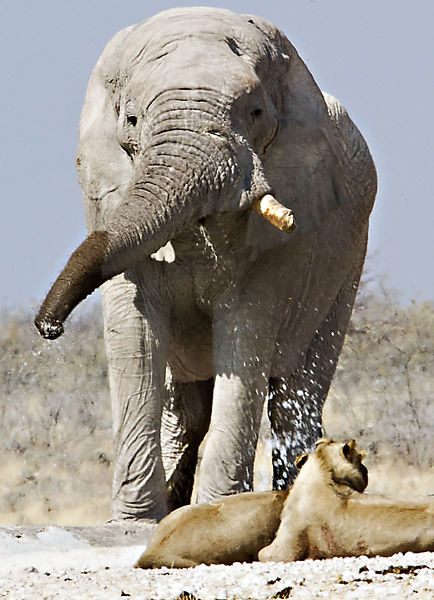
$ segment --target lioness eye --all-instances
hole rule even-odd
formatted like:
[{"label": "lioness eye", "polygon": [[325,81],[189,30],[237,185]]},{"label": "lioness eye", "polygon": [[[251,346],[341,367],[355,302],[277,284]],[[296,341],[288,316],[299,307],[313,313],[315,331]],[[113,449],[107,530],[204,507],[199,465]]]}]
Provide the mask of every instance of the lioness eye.
[{"label": "lioness eye", "polygon": [[301,454],[296,458],[295,465],[298,470],[300,470],[307,460],[308,459],[308,455],[306,454]]}]

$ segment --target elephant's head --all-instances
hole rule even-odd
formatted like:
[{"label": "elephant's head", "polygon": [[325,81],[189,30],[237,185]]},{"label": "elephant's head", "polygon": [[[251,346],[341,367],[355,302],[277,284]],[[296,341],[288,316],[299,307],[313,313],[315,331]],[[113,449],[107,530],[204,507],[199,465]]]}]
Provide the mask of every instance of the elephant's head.
[{"label": "elephant's head", "polygon": [[293,47],[279,30],[261,19],[214,9],[183,9],[165,12],[118,34],[107,47],[93,73],[80,131],[81,145],[86,145],[87,157],[78,152],[79,170],[85,171],[93,160],[93,178],[101,171],[121,169],[129,176],[121,200],[113,209],[101,228],[94,230],[73,254],[46,297],[35,322],[42,336],[54,339],[63,332],[63,322],[77,304],[105,281],[131,267],[163,246],[185,228],[210,215],[255,209],[281,229],[291,230],[295,225],[289,207],[296,207],[302,216],[307,214],[304,204],[312,203],[303,228],[313,227],[313,222],[340,201],[332,172],[340,167],[333,144],[327,109],[321,93]]}]

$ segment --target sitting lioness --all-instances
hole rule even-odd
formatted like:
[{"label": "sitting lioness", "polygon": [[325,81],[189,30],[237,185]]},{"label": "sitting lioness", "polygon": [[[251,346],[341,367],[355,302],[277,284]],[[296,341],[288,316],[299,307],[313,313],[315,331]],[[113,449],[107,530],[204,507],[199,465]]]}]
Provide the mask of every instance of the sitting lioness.
[{"label": "sitting lioness", "polygon": [[295,560],[366,555],[371,556],[389,556],[395,553],[411,551],[434,551],[434,503],[413,503],[397,502],[385,496],[362,493],[367,484],[367,471],[362,463],[363,453],[357,451],[355,440],[342,444],[324,439],[318,441],[315,451],[309,455],[299,455],[296,464],[301,470],[283,507],[281,522],[274,541],[259,552],[259,561],[291,561]]},{"label": "sitting lioness", "polygon": [[144,568],[158,568],[164,566],[178,568],[195,566],[201,564],[232,564],[236,562],[251,562],[257,559],[258,551],[273,540],[280,522],[281,512],[289,490],[282,491],[250,492],[233,495],[211,503],[184,506],[167,515],[158,525],[149,542],[148,546],[134,566]]}]

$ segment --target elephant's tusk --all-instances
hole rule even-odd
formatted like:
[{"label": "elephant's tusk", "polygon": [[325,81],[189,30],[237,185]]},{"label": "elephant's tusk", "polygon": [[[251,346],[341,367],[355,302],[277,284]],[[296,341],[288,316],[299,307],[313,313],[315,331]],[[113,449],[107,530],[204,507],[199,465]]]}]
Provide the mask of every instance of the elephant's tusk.
[{"label": "elephant's tusk", "polygon": [[266,194],[265,196],[254,201],[252,205],[253,209],[275,227],[286,232],[291,232],[295,230],[296,226],[294,216],[291,210],[280,203],[270,194]]}]

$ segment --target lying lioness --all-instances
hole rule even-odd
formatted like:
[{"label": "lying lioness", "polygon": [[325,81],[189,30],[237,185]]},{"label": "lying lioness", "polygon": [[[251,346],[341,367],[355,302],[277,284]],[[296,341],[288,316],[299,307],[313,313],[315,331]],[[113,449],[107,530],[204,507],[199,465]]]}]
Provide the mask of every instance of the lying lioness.
[{"label": "lying lioness", "polygon": [[[134,566],[144,568],[158,568],[163,566],[179,568],[195,566],[199,564],[232,564],[236,562],[251,562],[258,559],[258,552],[273,541],[280,524],[283,506],[288,497],[289,490],[257,493],[249,492],[227,497],[213,503],[184,506],[167,515],[158,525],[145,551]],[[337,460],[333,466],[335,479],[343,479],[354,488],[363,491],[367,484],[367,471],[360,461],[355,468],[346,460]]]},{"label": "lying lioness", "polygon": [[259,561],[291,561],[312,558],[323,558],[368,555],[390,556],[396,552],[434,551],[434,502],[414,503],[397,502],[385,496],[366,494],[362,493],[367,483],[367,471],[362,463],[363,453],[358,452],[354,440],[342,445],[326,439],[318,441],[315,451],[309,455],[299,455],[296,465],[301,470],[283,507],[281,522],[274,541],[259,552]]},{"label": "lying lioness", "polygon": [[144,568],[158,568],[163,566],[179,568],[195,566],[201,564],[232,564],[236,562],[251,562],[257,559],[258,551],[273,540],[280,523],[281,512],[289,490],[281,491],[249,492],[227,497],[213,503],[184,506],[167,515],[158,525],[145,551],[134,566]]}]

